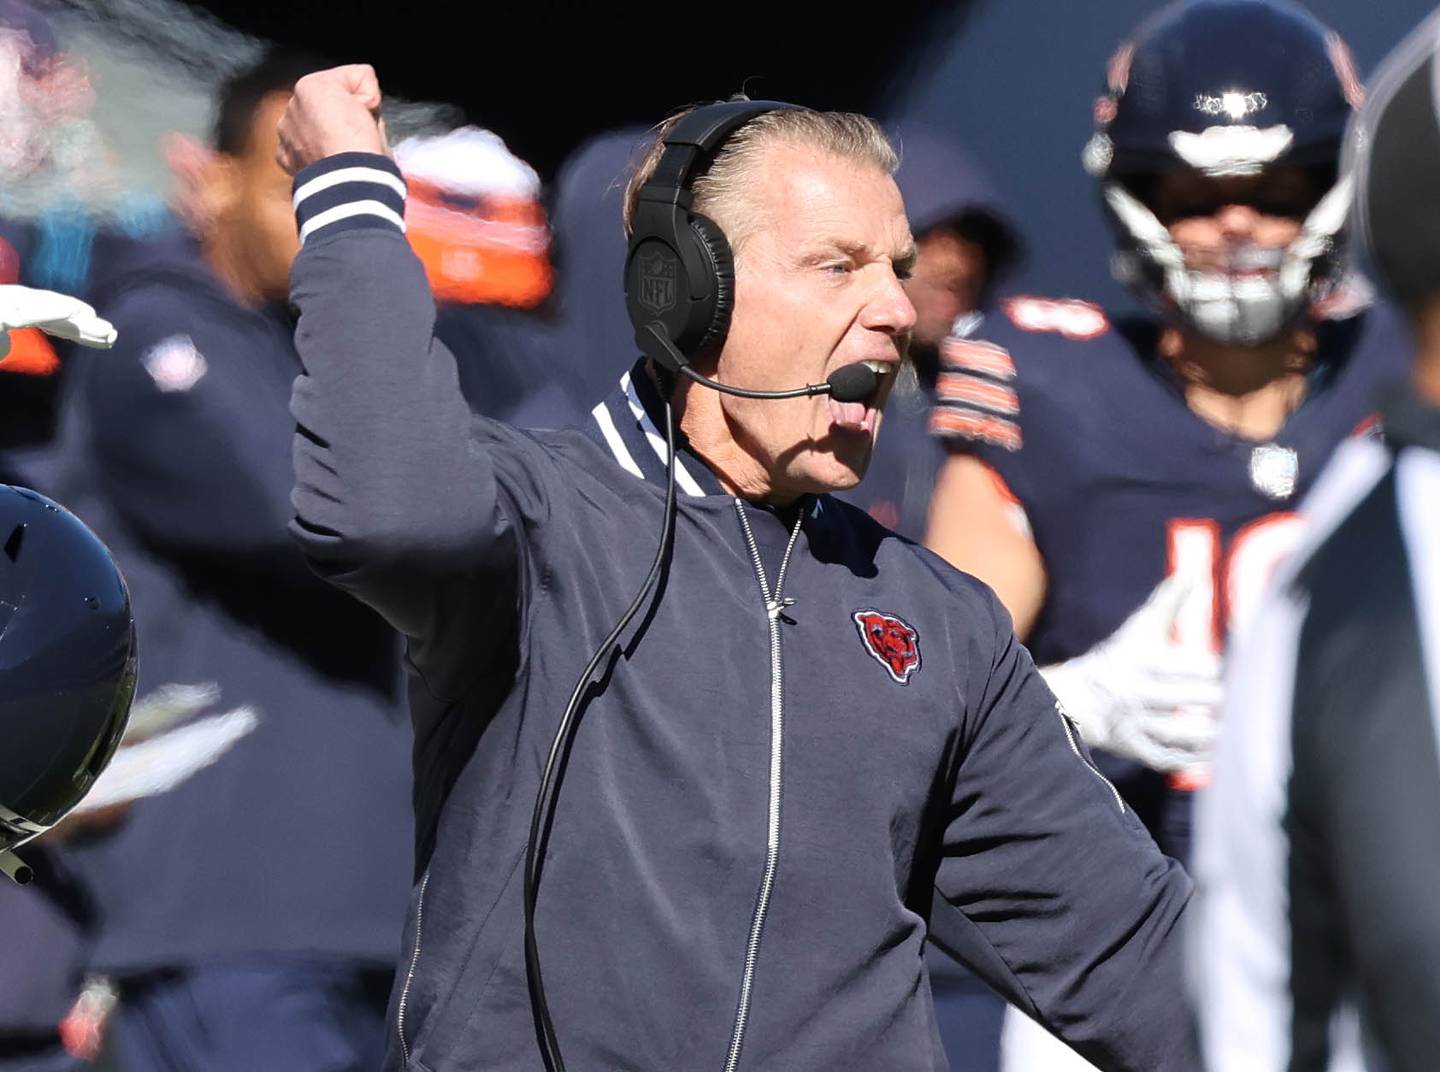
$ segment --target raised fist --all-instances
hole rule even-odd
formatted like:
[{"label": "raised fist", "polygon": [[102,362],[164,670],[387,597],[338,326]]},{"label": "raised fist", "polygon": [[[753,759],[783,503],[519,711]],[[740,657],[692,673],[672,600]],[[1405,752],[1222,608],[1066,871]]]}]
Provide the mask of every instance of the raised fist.
[{"label": "raised fist", "polygon": [[358,64],[334,68],[307,75],[296,84],[291,100],[279,125],[278,162],[291,175],[315,161],[343,152],[388,153],[383,124],[378,117],[382,96],[375,70],[370,65]]}]

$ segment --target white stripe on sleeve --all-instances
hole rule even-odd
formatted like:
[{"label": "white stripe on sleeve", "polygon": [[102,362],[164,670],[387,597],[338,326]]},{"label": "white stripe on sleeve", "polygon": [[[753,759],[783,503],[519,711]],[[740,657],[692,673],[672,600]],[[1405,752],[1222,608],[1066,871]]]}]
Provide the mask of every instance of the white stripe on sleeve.
[{"label": "white stripe on sleeve", "polygon": [[344,219],[364,215],[374,216],[388,221],[401,231],[405,230],[405,220],[391,208],[378,201],[372,200],[362,200],[338,205],[317,214],[307,220],[300,230],[299,235],[302,244],[314,232],[328,225]]},{"label": "white stripe on sleeve", "polygon": [[352,166],[338,169],[320,174],[309,180],[294,191],[291,205],[298,210],[302,202],[312,195],[346,182],[360,182],[381,184],[387,186],[403,199],[406,195],[406,184],[399,177],[382,169],[362,166]]}]

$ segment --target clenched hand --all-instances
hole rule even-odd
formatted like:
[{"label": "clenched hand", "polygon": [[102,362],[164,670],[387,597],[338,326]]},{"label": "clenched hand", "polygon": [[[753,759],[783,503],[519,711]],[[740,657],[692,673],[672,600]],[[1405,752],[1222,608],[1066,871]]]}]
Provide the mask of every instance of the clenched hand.
[{"label": "clenched hand", "polygon": [[291,100],[279,125],[278,162],[290,175],[325,157],[345,152],[388,153],[383,121],[378,117],[382,96],[375,70],[370,65],[358,64],[334,68],[307,75],[296,84]]}]

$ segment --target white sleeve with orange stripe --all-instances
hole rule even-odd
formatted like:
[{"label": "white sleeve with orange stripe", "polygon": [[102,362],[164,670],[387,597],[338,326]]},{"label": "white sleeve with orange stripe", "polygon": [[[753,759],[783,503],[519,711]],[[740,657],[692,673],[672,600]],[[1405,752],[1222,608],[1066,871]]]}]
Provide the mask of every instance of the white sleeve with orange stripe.
[{"label": "white sleeve with orange stripe", "polygon": [[991,444],[1010,451],[1019,450],[1024,442],[1019,420],[1019,399],[1014,387],[1015,367],[1008,350],[989,342],[950,337],[941,346],[941,369],[937,383],[937,403],[931,419],[932,433],[947,441]]},{"label": "white sleeve with orange stripe", "polygon": [[[1008,451],[1018,451],[1023,444],[1023,434],[1019,422],[1019,398],[1014,386],[1015,366],[1008,351],[994,343],[951,336],[942,345],[942,362],[937,384],[936,404],[931,417],[931,433],[951,445],[962,447],[968,444],[996,446]],[[986,467],[997,490],[1009,506],[1009,515],[1015,529],[1028,537],[1033,533],[1024,506],[998,471],[987,463]]]}]

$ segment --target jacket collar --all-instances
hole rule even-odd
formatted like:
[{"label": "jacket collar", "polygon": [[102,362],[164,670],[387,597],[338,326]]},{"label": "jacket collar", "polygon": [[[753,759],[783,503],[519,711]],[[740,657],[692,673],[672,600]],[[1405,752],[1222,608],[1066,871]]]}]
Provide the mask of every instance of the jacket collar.
[{"label": "jacket collar", "polygon": [[[634,476],[663,486],[668,455],[664,434],[664,405],[646,366],[646,360],[641,358],[621,376],[617,388],[592,409],[584,430],[608,451],[619,465]],[[716,475],[693,450],[677,427],[675,473],[678,492],[683,496],[696,497],[727,494]]]},{"label": "jacket collar", "polygon": [[[643,356],[620,378],[616,389],[594,407],[583,427],[586,434],[601,445],[621,467],[634,476],[663,487],[665,482],[665,466],[668,455],[663,431],[664,405]],[[676,485],[680,495],[690,497],[722,496],[733,498],[704,460],[695,452],[677,427]],[[803,508],[813,521],[826,515],[825,496],[806,496]],[[769,510],[760,504],[751,504]]]}]

